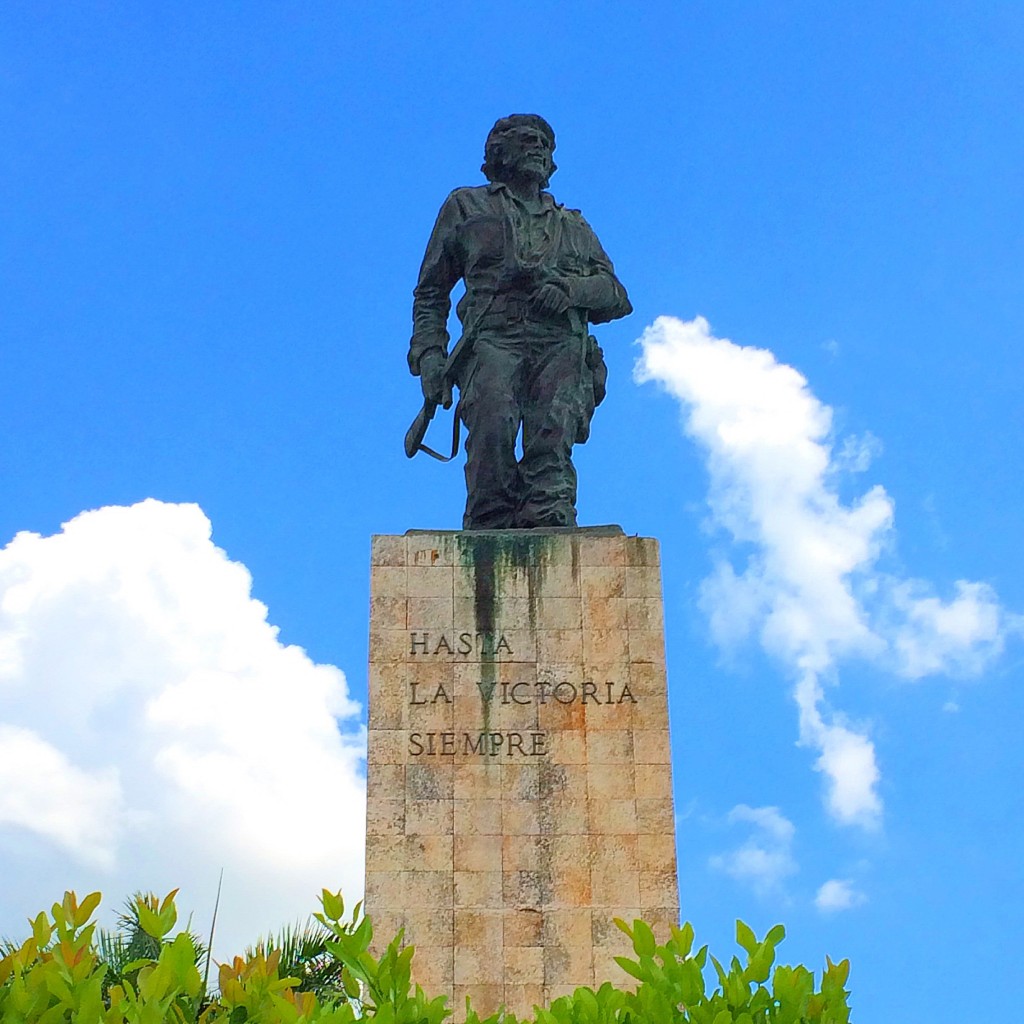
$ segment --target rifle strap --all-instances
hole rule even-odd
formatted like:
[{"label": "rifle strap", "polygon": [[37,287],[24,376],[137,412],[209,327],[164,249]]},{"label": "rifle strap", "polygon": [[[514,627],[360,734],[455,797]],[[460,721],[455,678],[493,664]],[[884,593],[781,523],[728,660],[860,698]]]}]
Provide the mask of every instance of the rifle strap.
[{"label": "rifle strap", "polygon": [[461,398],[455,409],[453,423],[451,455],[444,456],[422,442],[418,446],[417,451],[421,451],[439,461],[446,463],[453,460],[459,451],[460,439],[460,424]]}]

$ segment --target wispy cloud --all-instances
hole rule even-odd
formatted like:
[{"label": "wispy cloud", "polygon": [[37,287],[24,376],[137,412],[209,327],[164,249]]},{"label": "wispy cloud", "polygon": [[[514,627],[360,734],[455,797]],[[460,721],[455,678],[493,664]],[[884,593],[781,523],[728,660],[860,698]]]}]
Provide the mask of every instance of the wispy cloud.
[{"label": "wispy cloud", "polygon": [[1001,651],[1008,633],[1020,628],[1020,618],[1004,612],[991,586],[958,580],[954,597],[944,601],[926,581],[899,578],[879,570],[879,557],[893,541],[894,503],[881,485],[870,486],[856,501],[843,502],[837,484],[845,474],[866,471],[880,444],[870,433],[834,448],[832,409],[817,399],[803,376],[767,350],[741,346],[713,336],[707,321],[660,317],[644,333],[634,376],[638,382],[655,381],[681,402],[684,430],[704,452],[710,477],[709,526],[731,541],[731,550],[716,553],[713,570],[702,586],[702,600],[715,641],[726,647],[756,634],[765,650],[785,664],[794,680],[801,742],[819,751],[815,767],[827,778],[826,803],[832,815],[842,823],[874,828],[882,813],[876,752],[866,729],[828,706],[823,686],[836,681],[838,663],[845,658],[867,658],[908,679],[939,673],[968,675],[981,673]]},{"label": "wispy cloud", "polygon": [[225,867],[225,894],[218,925],[225,946],[240,944],[311,909],[320,886],[345,886],[353,898],[362,890],[365,736],[341,671],[313,663],[301,648],[281,644],[264,605],[252,598],[250,573],[211,542],[211,525],[198,506],[149,501],[130,507],[110,507],[83,513],[50,538],[21,532],[0,553],[0,852],[6,880],[0,895],[0,934],[17,931],[25,916],[59,897],[65,887],[102,888],[113,908],[135,889],[183,887],[183,899],[208,919],[219,869]]},{"label": "wispy cloud", "polygon": [[832,879],[824,883],[819,889],[815,898],[815,905],[819,910],[828,913],[851,909],[866,902],[866,896],[855,888],[851,880],[839,879]]},{"label": "wispy cloud", "polygon": [[792,853],[792,845],[795,833],[794,825],[774,806],[752,807],[742,804],[731,809],[728,817],[729,823],[750,825],[748,839],[730,851],[712,856],[709,861],[711,867],[753,887],[761,896],[778,891],[784,879],[796,872],[798,867]]}]

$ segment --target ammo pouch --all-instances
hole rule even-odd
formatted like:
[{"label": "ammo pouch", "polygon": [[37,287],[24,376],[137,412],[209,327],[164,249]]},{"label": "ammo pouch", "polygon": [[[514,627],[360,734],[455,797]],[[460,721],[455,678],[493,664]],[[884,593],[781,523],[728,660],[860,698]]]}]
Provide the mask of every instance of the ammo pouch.
[{"label": "ammo pouch", "polygon": [[606,396],[608,369],[604,359],[603,351],[593,335],[588,335],[585,361],[592,373],[593,379],[593,396],[594,407],[600,405]]},{"label": "ammo pouch", "polygon": [[601,348],[593,335],[588,335],[583,359],[581,387],[582,413],[574,443],[581,444],[588,440],[590,433],[590,424],[595,408],[605,399],[608,371]]}]

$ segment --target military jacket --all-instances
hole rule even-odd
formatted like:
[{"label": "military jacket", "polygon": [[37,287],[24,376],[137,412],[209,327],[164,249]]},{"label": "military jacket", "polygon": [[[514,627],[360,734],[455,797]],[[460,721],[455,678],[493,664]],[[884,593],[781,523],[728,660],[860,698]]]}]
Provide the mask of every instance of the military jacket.
[{"label": "military jacket", "polygon": [[[467,288],[456,309],[464,332],[513,330],[521,336],[564,336],[574,323],[601,323],[627,315],[633,308],[593,230],[578,211],[566,208],[542,191],[540,213],[530,213],[501,182],[453,190],[442,206],[426,250],[414,296],[413,331],[409,354],[410,369],[417,374],[421,354],[434,346],[446,351],[449,339],[447,328],[451,290],[461,278]],[[540,285],[552,279],[564,287],[577,314],[544,318],[532,309],[530,300]]]}]

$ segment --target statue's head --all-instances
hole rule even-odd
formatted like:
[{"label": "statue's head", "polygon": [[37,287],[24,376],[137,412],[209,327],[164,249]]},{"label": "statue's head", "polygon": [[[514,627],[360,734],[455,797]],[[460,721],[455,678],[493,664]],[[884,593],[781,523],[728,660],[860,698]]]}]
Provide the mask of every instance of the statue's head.
[{"label": "statue's head", "polygon": [[513,114],[497,121],[488,135],[485,145],[485,158],[482,171],[490,182],[507,182],[518,179],[536,180],[542,188],[546,187],[556,168],[552,158],[555,142],[554,131],[545,119],[536,114]]}]

